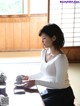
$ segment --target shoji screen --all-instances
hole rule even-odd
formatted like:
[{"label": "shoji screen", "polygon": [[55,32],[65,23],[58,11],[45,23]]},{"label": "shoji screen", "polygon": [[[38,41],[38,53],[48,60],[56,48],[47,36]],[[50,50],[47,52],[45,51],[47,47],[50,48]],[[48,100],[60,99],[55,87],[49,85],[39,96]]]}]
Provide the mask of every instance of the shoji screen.
[{"label": "shoji screen", "polygon": [[50,6],[49,23],[55,23],[59,25],[62,29],[64,33],[65,39],[65,46],[80,46],[80,1],[75,2],[74,0],[70,2],[71,1],[61,0],[63,1],[57,0],[50,0]]}]

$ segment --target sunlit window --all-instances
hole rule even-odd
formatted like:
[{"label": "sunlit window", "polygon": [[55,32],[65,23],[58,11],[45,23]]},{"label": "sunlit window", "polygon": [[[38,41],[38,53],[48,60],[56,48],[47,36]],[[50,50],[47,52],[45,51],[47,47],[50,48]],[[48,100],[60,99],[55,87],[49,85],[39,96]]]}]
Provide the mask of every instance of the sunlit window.
[{"label": "sunlit window", "polygon": [[62,29],[64,33],[65,39],[65,46],[80,46],[80,2],[75,3],[73,2],[65,3],[67,2],[60,2],[60,0],[50,0],[50,15],[49,22],[51,23],[55,23],[59,25]]},{"label": "sunlit window", "polygon": [[[48,12],[48,0],[30,0],[30,14],[43,14]],[[34,2],[35,2],[35,3],[34,4]]]},{"label": "sunlit window", "polygon": [[27,13],[32,14],[43,14],[48,13],[48,0],[0,0],[0,15],[14,15],[18,14],[16,15],[21,14],[29,14]]},{"label": "sunlit window", "polygon": [[27,9],[28,11],[27,6],[27,0],[0,0],[0,15],[8,15],[21,14],[27,14]]}]

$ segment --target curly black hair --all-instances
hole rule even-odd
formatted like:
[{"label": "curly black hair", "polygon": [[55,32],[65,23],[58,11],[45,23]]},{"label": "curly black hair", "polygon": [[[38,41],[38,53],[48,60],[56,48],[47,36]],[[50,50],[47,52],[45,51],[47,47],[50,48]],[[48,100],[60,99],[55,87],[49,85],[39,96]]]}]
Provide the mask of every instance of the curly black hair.
[{"label": "curly black hair", "polygon": [[61,49],[64,45],[64,41],[65,43],[64,39],[64,35],[61,29],[58,25],[54,24],[50,24],[46,25],[40,30],[39,35],[40,36],[43,34],[45,34],[51,38],[54,36],[56,37],[56,39],[53,43],[53,45],[55,48],[56,49]]}]

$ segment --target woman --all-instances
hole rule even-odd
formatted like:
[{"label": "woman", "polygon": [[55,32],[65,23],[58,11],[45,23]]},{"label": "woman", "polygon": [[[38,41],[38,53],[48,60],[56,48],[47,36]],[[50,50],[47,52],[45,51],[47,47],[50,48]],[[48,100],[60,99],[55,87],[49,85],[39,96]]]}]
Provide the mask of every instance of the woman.
[{"label": "woman", "polygon": [[41,65],[41,69],[40,67],[41,72],[37,74],[29,76],[25,76],[22,78],[28,80],[26,85],[24,86],[27,87],[31,87],[35,85],[41,85],[47,87],[46,92],[43,92],[42,94],[42,98],[45,104],[45,106],[75,106],[74,103],[74,96],[73,91],[70,85],[68,78],[68,65],[69,67],[68,61],[66,56],[61,50],[61,49],[64,45],[64,35],[62,31],[58,25],[54,24],[47,24],[49,25],[45,25],[40,31],[39,35],[42,39],[42,41],[44,48],[41,52],[41,60],[42,58]]}]

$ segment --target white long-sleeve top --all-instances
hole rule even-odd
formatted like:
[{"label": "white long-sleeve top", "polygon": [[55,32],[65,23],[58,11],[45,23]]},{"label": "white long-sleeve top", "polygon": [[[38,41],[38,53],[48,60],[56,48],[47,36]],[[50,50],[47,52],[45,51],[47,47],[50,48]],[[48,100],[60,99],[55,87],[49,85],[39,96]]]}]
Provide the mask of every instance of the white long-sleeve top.
[{"label": "white long-sleeve top", "polygon": [[36,85],[41,85],[46,87],[50,89],[59,89],[68,88],[66,87],[70,86],[68,78],[68,66],[69,66],[67,58],[65,54],[59,54],[55,57],[49,61],[47,62],[45,61],[46,49],[44,49],[43,51],[42,49],[41,56],[41,66],[40,71],[41,69],[40,73],[29,76],[29,79],[31,79],[35,80]]}]

